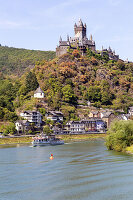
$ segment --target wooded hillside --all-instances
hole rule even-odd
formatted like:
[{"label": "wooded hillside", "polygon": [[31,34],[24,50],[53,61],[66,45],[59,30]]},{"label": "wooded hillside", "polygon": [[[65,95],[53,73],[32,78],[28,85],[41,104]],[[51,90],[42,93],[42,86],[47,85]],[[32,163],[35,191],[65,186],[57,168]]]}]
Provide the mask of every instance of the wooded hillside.
[{"label": "wooded hillside", "polygon": [[33,68],[35,64],[36,61],[47,60],[53,59],[55,56],[55,52],[53,51],[46,51],[32,50],[22,49],[10,47],[4,46],[0,46],[0,71],[4,73],[5,74],[12,74],[19,75],[23,73],[24,72],[26,68]]}]

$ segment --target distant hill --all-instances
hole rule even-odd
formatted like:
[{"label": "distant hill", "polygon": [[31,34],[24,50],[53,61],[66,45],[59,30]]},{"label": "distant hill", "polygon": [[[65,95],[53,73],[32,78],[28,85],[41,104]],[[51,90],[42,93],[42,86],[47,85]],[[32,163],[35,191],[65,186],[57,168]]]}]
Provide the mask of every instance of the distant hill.
[{"label": "distant hill", "polygon": [[5,74],[11,74],[20,75],[28,68],[33,68],[36,62],[36,61],[49,60],[53,59],[55,56],[55,52],[53,51],[46,51],[32,50],[22,49],[10,47],[4,46],[0,46],[0,71],[4,73]]}]

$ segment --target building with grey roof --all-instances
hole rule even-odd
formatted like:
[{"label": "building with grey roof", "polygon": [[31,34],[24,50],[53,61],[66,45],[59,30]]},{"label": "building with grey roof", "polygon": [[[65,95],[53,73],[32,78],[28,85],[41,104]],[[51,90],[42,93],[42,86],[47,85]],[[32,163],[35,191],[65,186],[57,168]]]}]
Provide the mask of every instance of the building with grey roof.
[{"label": "building with grey roof", "polygon": [[41,86],[39,86],[34,93],[34,98],[44,98],[44,93],[40,87]]}]

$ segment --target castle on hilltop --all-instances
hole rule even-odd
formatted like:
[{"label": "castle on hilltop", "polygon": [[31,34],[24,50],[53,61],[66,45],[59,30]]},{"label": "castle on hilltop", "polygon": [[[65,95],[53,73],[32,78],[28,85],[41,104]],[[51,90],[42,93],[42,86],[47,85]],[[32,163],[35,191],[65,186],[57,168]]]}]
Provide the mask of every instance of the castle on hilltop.
[{"label": "castle on hilltop", "polygon": [[97,52],[96,49],[95,40],[94,42],[93,38],[91,34],[89,39],[88,40],[86,32],[87,30],[86,22],[84,25],[81,19],[79,19],[78,23],[74,25],[74,33],[75,33],[74,37],[69,37],[67,34],[67,39],[65,42],[60,36],[59,44],[56,49],[56,55],[57,57],[62,55],[66,53],[67,53],[68,49],[69,49],[73,50],[78,48],[82,54],[83,55],[85,55],[88,48],[96,53],[101,54],[101,56],[108,54],[109,59],[113,59],[117,61],[119,58],[119,56],[117,55],[115,55],[115,51],[111,51],[113,50],[109,47],[109,49],[103,49],[102,47],[102,50]]},{"label": "castle on hilltop", "polygon": [[56,51],[56,56],[58,56],[62,55],[67,52],[68,48],[73,49],[77,49],[78,47],[81,51],[83,56],[86,52],[87,48],[92,49],[90,50],[95,51],[96,47],[95,46],[95,41],[93,41],[92,35],[90,35],[90,39],[87,38],[86,32],[87,28],[86,24],[83,24],[82,20],[80,18],[78,24],[75,23],[74,28],[75,35],[76,36],[72,37],[67,36],[67,41],[63,41],[61,37],[60,38],[59,42],[59,46],[57,46]]}]

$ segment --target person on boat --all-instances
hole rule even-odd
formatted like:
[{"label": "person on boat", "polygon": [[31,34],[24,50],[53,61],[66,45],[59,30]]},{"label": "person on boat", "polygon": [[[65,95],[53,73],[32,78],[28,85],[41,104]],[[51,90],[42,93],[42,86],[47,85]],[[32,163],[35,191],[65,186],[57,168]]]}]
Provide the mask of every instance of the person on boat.
[{"label": "person on boat", "polygon": [[53,154],[51,154],[50,159],[53,160],[54,159]]}]

